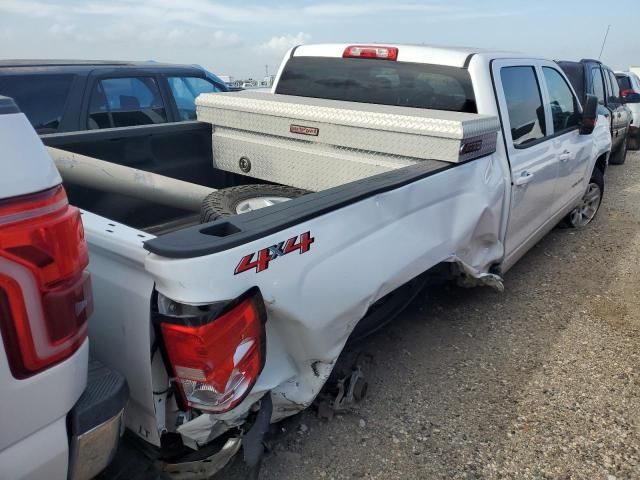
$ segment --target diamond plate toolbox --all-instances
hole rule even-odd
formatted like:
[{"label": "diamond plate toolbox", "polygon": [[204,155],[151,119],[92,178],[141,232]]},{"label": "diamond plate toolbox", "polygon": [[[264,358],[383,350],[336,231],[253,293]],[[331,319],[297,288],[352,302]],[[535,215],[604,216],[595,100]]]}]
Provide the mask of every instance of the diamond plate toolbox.
[{"label": "diamond plate toolbox", "polygon": [[203,94],[197,98],[197,119],[212,124],[213,166],[220,169],[278,183],[316,191],[321,190],[420,162],[462,162],[470,156],[464,150],[465,143],[475,142],[474,157],[494,151],[500,123],[496,117],[475,114],[369,104],[243,91],[227,93]]}]

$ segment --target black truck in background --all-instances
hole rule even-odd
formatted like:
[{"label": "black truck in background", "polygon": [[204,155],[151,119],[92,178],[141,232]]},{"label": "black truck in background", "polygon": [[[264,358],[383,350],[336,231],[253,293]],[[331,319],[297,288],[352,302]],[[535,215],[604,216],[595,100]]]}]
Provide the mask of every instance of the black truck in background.
[{"label": "black truck in background", "polygon": [[[232,184],[229,178],[219,179],[214,177],[227,174],[212,169],[211,125],[196,121],[195,99],[200,93],[227,91],[227,86],[199,67],[148,62],[69,61],[59,60],[2,60],[0,64],[0,95],[12,97],[30,121],[46,145],[194,183],[206,185]],[[71,204],[84,205],[93,212],[111,218],[114,212],[128,210],[130,225],[142,227],[183,216],[185,212],[159,205],[150,208],[148,203],[128,196],[92,191],[83,187],[66,186]]]},{"label": "black truck in background", "polygon": [[626,107],[615,75],[612,69],[597,60],[584,59],[577,62],[571,61],[557,61],[569,79],[578,96],[584,104],[587,95],[595,95],[598,100],[602,113],[609,119],[612,139],[612,150],[610,158],[610,164],[621,164],[625,163],[629,139],[630,126],[632,122],[631,111]]}]

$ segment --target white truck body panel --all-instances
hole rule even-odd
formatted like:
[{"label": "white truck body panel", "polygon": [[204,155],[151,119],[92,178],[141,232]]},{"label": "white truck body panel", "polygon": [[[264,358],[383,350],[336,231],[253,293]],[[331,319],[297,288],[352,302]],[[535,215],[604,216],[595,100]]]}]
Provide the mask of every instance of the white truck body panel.
[{"label": "white truck body panel", "polygon": [[148,253],[143,247],[143,242],[154,236],[87,212],[81,213],[90,255],[90,263],[88,269],[91,273],[94,292],[94,313],[89,320],[89,335],[92,340],[92,356],[126,375],[131,397],[126,410],[125,421],[127,427],[151,443],[159,444],[159,436],[154,408],[150,354],[153,334],[149,320],[149,303],[154,281],[144,268],[144,262]]}]

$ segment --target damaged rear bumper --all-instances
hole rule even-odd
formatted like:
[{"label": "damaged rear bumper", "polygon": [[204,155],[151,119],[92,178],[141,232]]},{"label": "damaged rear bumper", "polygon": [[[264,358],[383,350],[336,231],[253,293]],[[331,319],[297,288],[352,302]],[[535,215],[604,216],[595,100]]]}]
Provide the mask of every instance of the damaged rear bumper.
[{"label": "damaged rear bumper", "polygon": [[249,429],[245,431],[242,437],[234,436],[227,439],[221,449],[208,457],[199,460],[173,463],[163,462],[159,463],[159,469],[173,480],[196,480],[207,478],[223,469],[239,450],[241,445],[243,449],[243,457],[248,469],[258,469],[264,452],[264,437],[268,431],[273,409],[271,396],[268,392],[260,401],[260,406]]},{"label": "damaged rear bumper", "polygon": [[162,462],[158,465],[160,470],[166,475],[175,480],[195,480],[208,478],[223,469],[239,450],[241,445],[241,439],[238,437],[233,437],[228,439],[219,451],[201,460],[179,463],[168,463]]}]

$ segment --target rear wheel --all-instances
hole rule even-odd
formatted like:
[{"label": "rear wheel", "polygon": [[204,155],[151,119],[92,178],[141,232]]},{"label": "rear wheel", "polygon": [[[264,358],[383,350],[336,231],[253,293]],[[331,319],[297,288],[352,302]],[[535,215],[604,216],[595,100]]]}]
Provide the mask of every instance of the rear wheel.
[{"label": "rear wheel", "polygon": [[232,187],[216,191],[207,196],[202,203],[200,214],[200,219],[201,223],[209,222],[219,218],[231,216],[252,211],[296,198],[309,193],[308,191],[292,187],[277,185],[254,184]]},{"label": "rear wheel", "polygon": [[640,148],[640,131],[637,131],[633,134],[629,134],[629,138],[628,145],[629,150],[639,150]]},{"label": "rear wheel", "polygon": [[628,146],[628,134],[626,134],[622,144],[618,150],[615,154],[611,156],[610,161],[611,164],[621,165],[625,163]]},{"label": "rear wheel", "polygon": [[604,191],[604,180],[602,172],[595,168],[587,188],[578,206],[566,216],[563,222],[563,226],[570,228],[580,228],[589,224],[595,217],[599,209],[602,199]]}]

